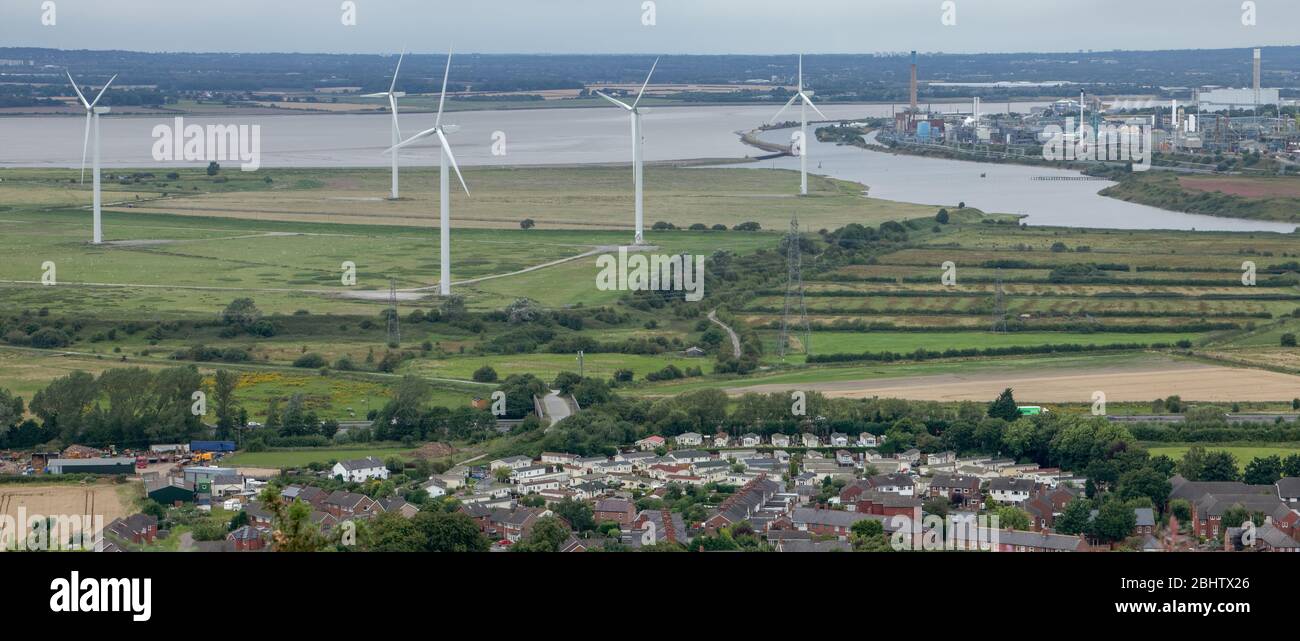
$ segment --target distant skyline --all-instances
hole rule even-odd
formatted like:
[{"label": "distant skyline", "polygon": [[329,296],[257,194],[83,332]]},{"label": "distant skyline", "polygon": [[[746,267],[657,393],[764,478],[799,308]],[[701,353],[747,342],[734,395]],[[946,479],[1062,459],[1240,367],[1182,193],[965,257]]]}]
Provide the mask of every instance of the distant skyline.
[{"label": "distant skyline", "polygon": [[55,0],[56,26],[41,26],[42,0],[0,0],[0,43],[6,46],[147,51],[357,53],[389,53],[405,46],[417,53],[437,53],[453,43],[458,51],[481,53],[630,53],[701,54],[862,53],[908,51],[959,53],[1068,52],[1083,50],[1212,49],[1300,44],[1300,3],[1295,0],[1256,0],[1257,26],[1243,26],[1240,0],[955,0],[956,26],[942,25],[943,0],[656,0],[656,26],[642,26],[643,0],[356,0],[356,26],[342,25],[342,0],[223,0],[205,3],[170,0]]}]

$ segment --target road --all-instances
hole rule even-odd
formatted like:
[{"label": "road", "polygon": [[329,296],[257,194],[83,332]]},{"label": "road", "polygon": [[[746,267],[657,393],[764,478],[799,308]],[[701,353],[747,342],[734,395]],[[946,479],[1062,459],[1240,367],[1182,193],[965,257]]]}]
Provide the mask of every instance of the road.
[{"label": "road", "polygon": [[716,309],[709,312],[708,319],[715,324],[719,326],[729,335],[733,350],[733,356],[738,358],[741,354],[741,350],[740,341],[737,334],[727,325],[722,322],[716,317]]},{"label": "road", "polygon": [[542,399],[544,412],[550,420],[547,430],[563,420],[569,417],[572,413],[570,405],[560,394],[559,390],[553,390]]}]

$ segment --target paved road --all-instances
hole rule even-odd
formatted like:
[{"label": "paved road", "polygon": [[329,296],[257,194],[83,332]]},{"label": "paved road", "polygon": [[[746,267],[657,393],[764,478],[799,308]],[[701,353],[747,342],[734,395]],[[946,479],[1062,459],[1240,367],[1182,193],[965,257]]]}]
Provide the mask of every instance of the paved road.
[{"label": "paved road", "polygon": [[723,323],[716,317],[716,309],[709,312],[708,319],[722,328],[729,336],[732,344],[733,352],[733,356],[738,358],[741,354],[741,350],[740,341],[737,334],[730,327]]},{"label": "paved road", "polygon": [[550,422],[548,429],[563,420],[569,417],[572,413],[570,405],[560,394],[558,390],[553,390],[542,399],[544,411]]}]

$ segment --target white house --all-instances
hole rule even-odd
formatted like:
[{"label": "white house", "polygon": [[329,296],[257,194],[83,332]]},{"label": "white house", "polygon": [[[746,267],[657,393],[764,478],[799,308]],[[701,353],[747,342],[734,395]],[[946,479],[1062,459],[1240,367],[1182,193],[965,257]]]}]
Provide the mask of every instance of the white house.
[{"label": "white house", "polygon": [[835,447],[847,447],[849,444],[849,439],[848,435],[841,433],[833,433],[830,438],[830,444]]},{"label": "white house", "polygon": [[337,462],[332,469],[332,476],[341,477],[346,481],[353,482],[362,482],[372,479],[388,479],[389,471],[378,458],[372,456],[361,459],[346,460]]},{"label": "white house", "polygon": [[730,441],[730,439],[728,435],[724,433],[719,433],[713,436],[713,446],[718,448],[727,447]]},{"label": "white house", "polygon": [[674,440],[675,440],[676,445],[688,447],[698,446],[702,445],[703,439],[701,434],[693,432],[688,432],[676,436]]},{"label": "white house", "polygon": [[511,480],[516,483],[520,483],[532,479],[546,475],[550,469],[544,465],[531,465],[529,466],[514,469],[511,475]]},{"label": "white house", "polygon": [[653,435],[637,441],[634,443],[640,450],[647,451],[653,450],[662,447],[666,444],[666,440],[662,437],[657,435]]},{"label": "white house", "polygon": [[578,459],[577,455],[567,453],[543,452],[541,456],[541,462],[545,464],[556,465],[573,465]]},{"label": "white house", "polygon": [[448,489],[445,483],[437,477],[433,477],[421,485],[427,492],[431,498],[438,498],[446,495]]},{"label": "white house", "polygon": [[494,471],[500,468],[507,468],[515,470],[532,465],[532,459],[526,456],[519,455],[491,461],[490,465],[490,469]]},{"label": "white house", "polygon": [[741,443],[744,447],[755,447],[760,445],[762,441],[760,436],[755,433],[747,433],[742,436]]},{"label": "white house", "polygon": [[1032,479],[1002,477],[991,480],[989,484],[990,494],[995,501],[1002,503],[1021,504],[1028,500],[1036,485]]},{"label": "white house", "polygon": [[878,447],[880,440],[873,434],[866,432],[862,432],[858,438],[858,446],[862,447],[873,448]]},{"label": "white house", "polygon": [[775,447],[789,447],[791,443],[789,435],[777,433],[771,437],[771,444]]},{"label": "white house", "polygon": [[812,433],[803,433],[801,438],[804,446],[807,447],[819,447],[822,445],[819,437]]}]

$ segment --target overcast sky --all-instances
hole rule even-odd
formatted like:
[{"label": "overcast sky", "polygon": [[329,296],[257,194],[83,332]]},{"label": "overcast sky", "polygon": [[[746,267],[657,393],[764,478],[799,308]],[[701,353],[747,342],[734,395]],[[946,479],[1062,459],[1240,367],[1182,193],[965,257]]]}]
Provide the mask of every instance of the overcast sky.
[{"label": "overcast sky", "polygon": [[1300,0],[1257,0],[1257,26],[1242,26],[1242,0],[955,0],[957,25],[941,25],[942,0],[655,0],[657,26],[642,26],[643,0],[354,0],[358,25],[346,28],[341,21],[343,0],[55,0],[57,25],[41,26],[42,0],[0,0],[0,46],[177,51],[381,53],[408,46],[415,52],[441,52],[453,41],[458,51],[489,53],[782,53],[866,53],[883,51],[992,52],[1220,48],[1300,44]]}]

